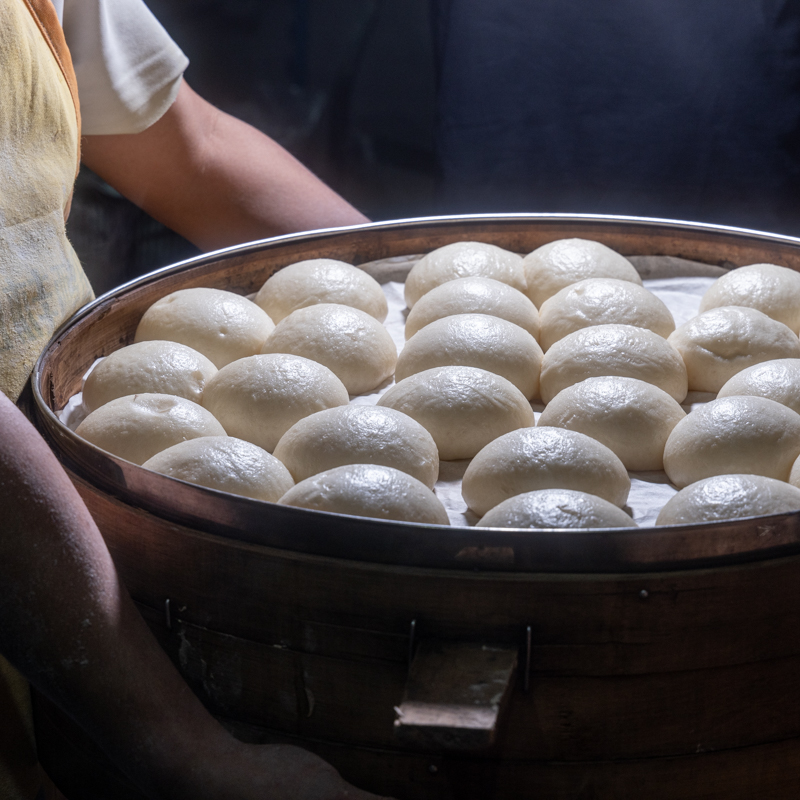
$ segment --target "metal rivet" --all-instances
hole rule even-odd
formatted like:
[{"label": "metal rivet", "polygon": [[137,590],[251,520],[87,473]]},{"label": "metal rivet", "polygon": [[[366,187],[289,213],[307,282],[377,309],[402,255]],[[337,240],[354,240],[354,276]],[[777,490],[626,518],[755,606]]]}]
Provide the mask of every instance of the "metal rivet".
[{"label": "metal rivet", "polygon": [[526,654],[525,662],[524,685],[524,691],[527,693],[530,687],[531,651],[532,647],[532,627],[527,625],[526,632],[525,648]]},{"label": "metal rivet", "polygon": [[429,773],[433,775],[437,774],[438,772],[438,767],[434,764],[430,764],[428,768]]},{"label": "metal rivet", "polygon": [[311,690],[307,687],[305,687],[305,691],[307,702],[307,712],[306,717],[309,718],[312,716],[314,710],[315,704],[315,699],[313,694]]},{"label": "metal rivet", "polygon": [[646,589],[642,589],[639,593],[640,600],[641,599],[646,599],[649,597],[649,593]]}]

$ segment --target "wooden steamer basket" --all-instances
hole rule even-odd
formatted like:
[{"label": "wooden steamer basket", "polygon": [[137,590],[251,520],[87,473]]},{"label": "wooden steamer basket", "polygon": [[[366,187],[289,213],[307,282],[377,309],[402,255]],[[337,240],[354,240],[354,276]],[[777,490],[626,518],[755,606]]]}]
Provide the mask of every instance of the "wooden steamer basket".
[{"label": "wooden steamer basket", "polygon": [[[800,527],[798,513],[695,526],[562,533],[423,526],[320,513],[268,504],[169,479],[108,455],[76,437],[54,415],[75,391],[92,360],[131,342],[138,321],[149,304],[179,287],[210,286],[251,294],[277,269],[296,260],[327,256],[358,264],[399,255],[422,253],[454,241],[476,239],[525,253],[553,239],[576,236],[597,239],[626,255],[668,255],[726,267],[770,261],[800,270],[800,239],[720,227],[634,218],[550,215],[491,215],[412,220],[287,236],[221,251],[160,270],[98,299],[59,332],[39,360],[33,377],[39,427],[70,473],[103,533],[126,585],[161,644],[208,708],[245,741],[293,741],[321,754],[358,786],[398,798],[649,798],[795,798],[800,790]],[[139,797],[54,707],[38,697],[36,711],[41,761],[69,797]]]}]

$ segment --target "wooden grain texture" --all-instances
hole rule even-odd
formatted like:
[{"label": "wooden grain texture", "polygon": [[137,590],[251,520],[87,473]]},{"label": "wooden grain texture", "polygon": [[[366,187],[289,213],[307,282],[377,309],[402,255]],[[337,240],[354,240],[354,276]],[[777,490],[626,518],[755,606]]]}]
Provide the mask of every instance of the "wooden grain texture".
[{"label": "wooden grain texture", "polygon": [[[549,800],[619,800],[625,798],[656,800],[751,800],[762,797],[771,800],[794,800],[800,792],[800,739],[788,739],[742,750],[702,752],[680,757],[583,762],[529,761],[449,754],[429,754],[360,747],[305,738],[301,739],[222,717],[223,724],[243,741],[260,744],[288,743],[305,747],[334,764],[344,777],[359,787],[401,800],[506,800],[510,798],[545,798]],[[62,713],[39,697],[33,707],[47,769],[59,776],[59,786],[69,800],[143,800],[143,796],[107,761],[100,750]]]},{"label": "wooden grain texture", "polygon": [[[619,800],[623,798],[655,800],[753,800],[758,797],[773,800],[795,800],[800,792],[800,740],[793,739],[751,748],[714,753],[703,752],[681,757],[567,763],[443,755],[401,754],[378,749],[343,747],[328,742],[306,741],[301,744],[337,766],[341,774],[366,789],[402,800],[500,800],[541,797],[546,800]],[[276,742],[286,740],[274,734],[223,720],[240,739],[255,742]]]},{"label": "wooden grain texture", "polygon": [[168,596],[186,622],[249,639],[325,654],[324,640],[339,639],[340,654],[367,647],[375,658],[403,660],[410,622],[419,619],[420,636],[471,641],[521,642],[527,625],[533,628],[533,659],[539,671],[579,675],[629,675],[751,663],[800,654],[799,593],[800,558],[795,557],[715,569],[641,575],[559,575],[445,571],[395,567],[311,556],[242,543],[177,526],[102,494],[78,480],[77,485],[99,525],[133,595],[145,605],[160,609]]},{"label": "wooden grain texture", "polygon": [[[485,573],[464,575],[384,567],[266,550],[175,527],[106,497],[87,497],[133,596],[150,609],[152,625],[163,625],[163,600],[170,597],[175,630],[161,640],[197,691],[220,713],[237,714],[253,725],[260,714],[264,724],[290,733],[362,743],[392,744],[392,708],[401,701],[405,682],[408,624],[414,618],[425,635],[522,642],[523,621],[533,627],[531,694],[514,693],[503,741],[509,752],[563,759],[686,753],[698,748],[738,747],[798,734],[797,720],[786,710],[799,701],[798,559],[641,578],[636,576],[515,576]],[[248,687],[234,702],[226,692],[230,686]],[[236,664],[241,674],[226,674],[225,665]],[[314,712],[308,716],[308,691],[314,698]]]},{"label": "wooden grain texture", "polygon": [[[652,757],[743,747],[800,735],[800,720],[792,711],[800,702],[800,656],[747,665],[631,676],[569,676],[540,674],[533,663],[530,692],[525,693],[517,680],[498,728],[496,751],[497,757],[575,760]],[[171,632],[163,626],[163,614],[142,607],[145,618],[190,685],[215,714],[299,736],[400,750],[415,749],[415,743],[395,737],[393,709],[404,699],[407,675],[406,663],[336,658],[257,643],[174,620]]]}]

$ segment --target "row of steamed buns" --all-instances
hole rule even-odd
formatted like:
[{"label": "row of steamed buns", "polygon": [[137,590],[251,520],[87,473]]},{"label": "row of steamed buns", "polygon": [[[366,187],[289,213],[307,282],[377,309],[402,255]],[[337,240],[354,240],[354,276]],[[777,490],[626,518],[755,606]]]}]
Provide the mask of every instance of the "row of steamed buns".
[{"label": "row of steamed buns", "polygon": [[[325,259],[290,265],[270,278],[252,302],[211,288],[182,290],[160,300],[146,312],[136,332],[136,344],[111,355],[86,379],[84,402],[93,411],[77,432],[104,449],[167,474],[233,491],[237,473],[255,470],[236,444],[215,439],[226,434],[274,452],[284,466],[268,499],[357,514],[447,523],[445,511],[430,491],[438,473],[438,459],[475,458],[465,474],[462,493],[471,509],[484,517],[479,524],[521,527],[621,526],[634,524],[622,510],[631,484],[626,470],[662,469],[679,488],[723,472],[755,472],[782,481],[792,507],[800,507],[800,490],[786,483],[800,450],[800,435],[782,437],[793,442],[777,460],[773,449],[777,429],[791,432],[800,415],[771,399],[738,397],[711,414],[714,402],[687,416],[679,404],[689,390],[716,391],[734,374],[765,359],[800,357],[799,325],[800,275],[781,267],[763,264],[736,270],[715,283],[703,299],[700,315],[677,330],[665,305],[642,286],[640,277],[628,260],[595,241],[560,240],[522,257],[488,244],[459,243],[431,252],[414,267],[406,280],[407,343],[399,357],[385,327],[386,299],[379,285],[361,270]],[[725,491],[740,503],[735,510],[716,507],[711,516],[741,515],[742,496],[767,497],[765,487],[735,476],[741,485]],[[347,406],[348,395],[370,391],[394,374],[398,382],[373,407]],[[188,397],[210,412],[211,420],[195,421],[199,409],[150,392]],[[185,443],[149,460],[171,438],[213,437],[216,441]],[[529,400],[540,397],[548,403],[536,429]],[[771,384],[787,387],[786,371],[797,370],[798,362],[779,363],[784,376]],[[760,389],[732,387],[728,393],[764,394]],[[191,344],[195,355],[186,354],[170,341]],[[192,463],[181,467],[167,462],[180,456]],[[224,447],[240,450],[223,458]],[[662,522],[693,520],[667,516]]]}]

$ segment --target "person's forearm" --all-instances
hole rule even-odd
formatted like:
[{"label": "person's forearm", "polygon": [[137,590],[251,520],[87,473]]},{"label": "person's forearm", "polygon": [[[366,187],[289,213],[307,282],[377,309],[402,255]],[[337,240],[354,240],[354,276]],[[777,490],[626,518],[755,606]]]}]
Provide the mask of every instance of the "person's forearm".
[{"label": "person's forearm", "polygon": [[[40,689],[77,719],[118,761],[137,771],[136,780],[156,797],[162,784],[172,782],[173,758],[184,759],[189,769],[193,758],[192,748],[206,736],[223,743],[228,734],[208,715],[158,647],[119,580],[108,551],[88,511],[56,459],[27,420],[6,397],[0,393],[0,508],[4,509],[0,541],[0,650]],[[192,735],[194,729],[202,732],[196,740]]]},{"label": "person's forearm", "polygon": [[155,641],[121,583],[104,542],[87,509],[46,443],[8,398],[0,392],[0,505],[4,516],[0,532],[0,651],[40,690],[73,717],[150,799],[163,800],[378,800],[374,796],[350,787],[321,759],[296,747],[242,745],[226,732],[203,707]]},{"label": "person's forearm", "polygon": [[284,149],[256,129],[216,109],[194,93],[184,81],[173,105],[159,121],[140,134],[84,137],[82,161],[107,182],[147,212],[205,250],[284,233],[368,222],[367,218],[318,179]]}]

